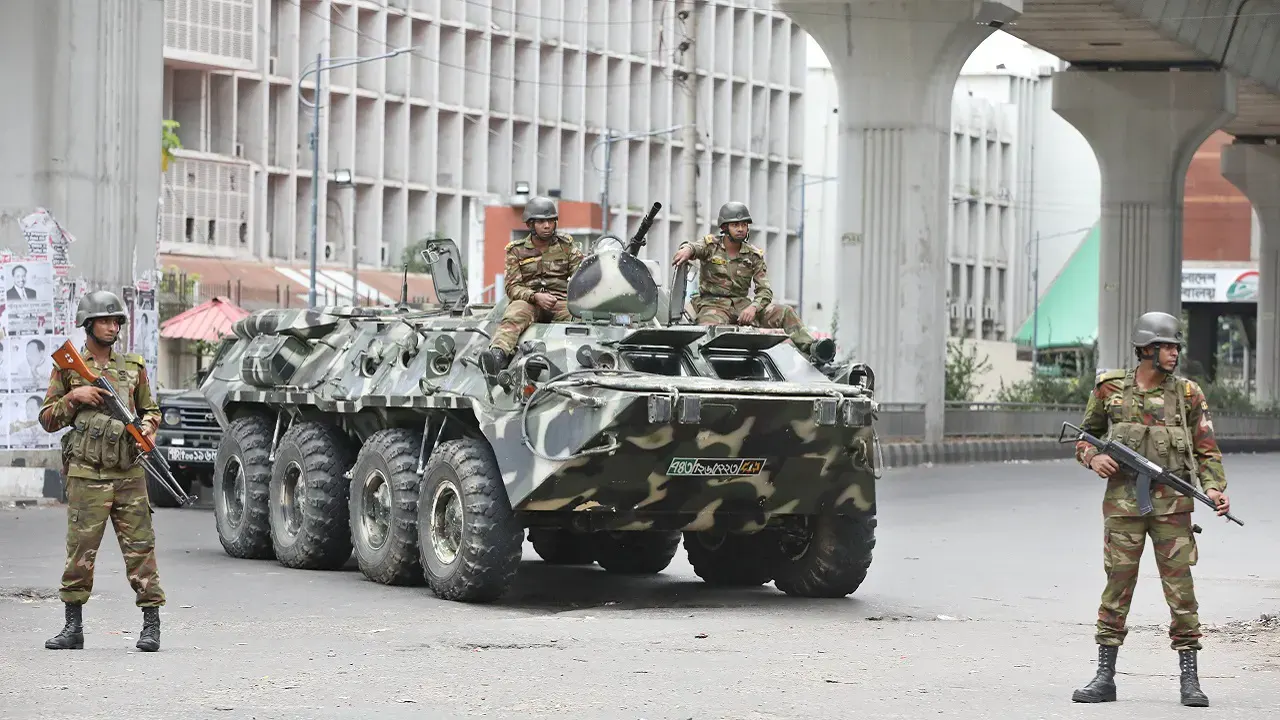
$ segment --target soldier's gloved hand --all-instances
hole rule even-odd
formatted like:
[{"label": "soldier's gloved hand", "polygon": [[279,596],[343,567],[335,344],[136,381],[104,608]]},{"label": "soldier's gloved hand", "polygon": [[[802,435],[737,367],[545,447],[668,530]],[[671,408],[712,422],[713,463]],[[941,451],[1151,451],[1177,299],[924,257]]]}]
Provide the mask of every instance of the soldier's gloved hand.
[{"label": "soldier's gloved hand", "polygon": [[754,305],[749,305],[738,315],[738,323],[742,325],[753,325],[757,312],[757,307]]},{"label": "soldier's gloved hand", "polygon": [[537,307],[549,311],[554,309],[556,302],[556,298],[552,295],[548,293],[537,293],[532,298]]},{"label": "soldier's gloved hand", "polygon": [[675,255],[672,262],[673,266],[677,266],[686,262],[693,256],[693,248],[687,245],[680,248]]},{"label": "soldier's gloved hand", "polygon": [[1205,490],[1205,494],[1217,505],[1217,515],[1223,516],[1230,511],[1230,502],[1228,496],[1224,493],[1215,489]]},{"label": "soldier's gloved hand", "polygon": [[1104,454],[1097,454],[1090,462],[1090,466],[1101,478],[1108,478],[1116,472],[1119,467],[1115,460],[1109,456]]}]

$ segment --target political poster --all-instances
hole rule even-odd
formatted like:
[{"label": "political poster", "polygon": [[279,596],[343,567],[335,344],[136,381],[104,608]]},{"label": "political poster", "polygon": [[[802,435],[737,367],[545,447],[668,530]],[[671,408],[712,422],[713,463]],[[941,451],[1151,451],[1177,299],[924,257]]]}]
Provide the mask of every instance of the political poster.
[{"label": "political poster", "polygon": [[16,258],[0,263],[0,290],[3,306],[2,318],[6,336],[51,334],[55,331],[54,312],[58,291],[54,278],[52,264],[46,260]]}]

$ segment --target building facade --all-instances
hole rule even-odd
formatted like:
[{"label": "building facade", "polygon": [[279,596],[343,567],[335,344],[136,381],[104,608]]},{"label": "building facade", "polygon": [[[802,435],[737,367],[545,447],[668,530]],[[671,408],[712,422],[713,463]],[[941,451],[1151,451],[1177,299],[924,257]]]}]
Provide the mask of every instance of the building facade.
[{"label": "building facade", "polygon": [[[492,299],[502,271],[500,247],[512,238],[509,223],[486,228],[488,209],[515,206],[531,194],[555,195],[565,204],[600,202],[606,185],[612,232],[628,236],[655,200],[663,205],[643,255],[669,259],[679,242],[708,232],[720,203],[733,199],[749,202],[755,221],[753,240],[764,248],[778,302],[795,302],[801,282],[799,213],[794,204],[802,166],[806,35],[766,0],[703,3],[697,26],[664,0],[552,0],[536,3],[496,0],[166,0],[165,109],[183,143],[165,176],[165,205],[162,212],[162,265],[198,273],[203,284],[220,289],[238,280],[235,299],[246,307],[304,303],[311,252],[311,206],[316,194],[316,240],[322,302],[347,302],[355,283],[360,300],[388,301],[399,289],[401,265],[423,237],[452,237],[467,261],[473,297]],[[317,158],[310,144],[316,75],[306,73],[318,58],[369,58],[403,48],[403,54],[323,72]],[[585,239],[601,232],[599,207],[573,211],[584,220],[567,229]],[[690,97],[677,47],[690,37],[697,98]],[[688,188],[682,168],[689,152],[697,152],[697,186]],[[682,217],[690,193],[696,193],[697,218]],[[685,124],[696,127],[697,148],[686,148]],[[313,188],[313,161],[324,181]]]}]

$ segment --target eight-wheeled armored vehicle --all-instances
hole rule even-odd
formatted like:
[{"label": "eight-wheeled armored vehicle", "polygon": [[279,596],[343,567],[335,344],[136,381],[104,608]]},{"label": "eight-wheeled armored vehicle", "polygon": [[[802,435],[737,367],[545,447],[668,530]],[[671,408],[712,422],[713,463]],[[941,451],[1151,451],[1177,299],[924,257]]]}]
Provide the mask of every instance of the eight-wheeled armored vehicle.
[{"label": "eight-wheeled armored vehicle", "polygon": [[549,564],[598,564],[611,573],[654,574],[668,567],[682,539],[694,571],[707,583],[748,587],[768,583],[793,596],[838,597],[855,592],[868,571],[875,541],[875,482],[881,467],[874,425],[874,375],[864,365],[817,365],[777,331],[693,325],[685,308],[686,265],[675,271],[670,293],[657,286],[654,263],[637,258],[648,221],[628,244],[604,237],[570,280],[567,305],[575,320],[531,325],[505,370],[486,376],[479,363],[507,303],[470,304],[458,250],[451,240],[434,241],[425,252],[439,301],[430,307],[336,307],[258,311],[236,323],[201,387],[225,432],[216,456],[213,494],[218,535],[227,554],[242,558],[271,558],[293,568],[334,569],[355,556],[365,577],[382,584],[427,584],[438,597],[467,602],[495,601],[505,593],[520,563],[526,530],[535,551]]}]

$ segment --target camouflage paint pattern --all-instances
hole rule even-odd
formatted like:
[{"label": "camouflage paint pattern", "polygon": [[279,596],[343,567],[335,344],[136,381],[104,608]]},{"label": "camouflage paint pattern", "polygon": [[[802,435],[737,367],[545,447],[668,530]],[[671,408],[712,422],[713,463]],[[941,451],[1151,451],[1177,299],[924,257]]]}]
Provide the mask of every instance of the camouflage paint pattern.
[{"label": "camouflage paint pattern", "polygon": [[64,603],[82,604],[88,601],[93,587],[96,559],[108,519],[113,523],[125,565],[127,578],[135,593],[137,607],[165,605],[165,595],[159,582],[155,550],[155,539],[145,479],[132,477],[103,480],[86,479],[72,476],[67,483],[68,522],[66,562],[61,582],[60,597]]},{"label": "camouflage paint pattern", "polygon": [[[85,347],[80,347],[80,354],[91,369],[108,380],[118,395],[138,417],[143,427],[154,433],[160,422],[161,414],[151,388],[144,359],[139,355],[111,352],[108,361],[104,364],[98,362]],[[39,413],[40,424],[46,432],[53,433],[83,421],[94,414],[108,412],[105,405],[100,409],[92,406],[73,407],[65,397],[71,390],[90,384],[73,371],[59,369],[55,367],[51,373],[49,386]],[[67,476],[93,479],[144,478],[146,472],[140,464],[127,469],[105,469],[72,457],[70,445],[73,433],[67,433],[62,440],[64,472]],[[136,458],[136,443],[126,435],[120,441],[133,451],[132,457]]]},{"label": "camouflage paint pattern", "polygon": [[1189,512],[1142,517],[1110,517],[1105,520],[1104,541],[1104,565],[1108,580],[1103,592],[1097,621],[1096,642],[1100,645],[1121,646],[1127,634],[1126,622],[1138,576],[1140,559],[1144,551],[1146,536],[1151,535],[1154,556],[1162,583],[1164,596],[1171,614],[1169,633],[1172,648],[1177,651],[1201,649],[1201,631],[1191,569],[1198,562],[1198,551]]},{"label": "camouflage paint pattern", "polygon": [[[655,306],[670,300],[641,264],[599,254],[587,259],[569,285],[567,304],[576,317],[567,322],[535,323],[522,333],[507,371],[519,380],[510,390],[488,384],[477,360],[497,332],[509,303],[423,310],[334,308],[257,312],[239,321],[201,388],[224,428],[235,413],[258,410],[274,421],[277,414],[320,413],[350,428],[359,441],[390,425],[465,428],[484,437],[492,448],[512,506],[521,511],[583,515],[610,509],[618,529],[662,528],[754,527],[773,514],[804,514],[832,506],[874,513],[879,447],[872,426],[875,404],[866,388],[832,381],[779,333],[751,328],[659,324]],[[668,475],[673,458],[761,458],[765,463],[756,471],[713,476]],[[721,378],[708,358],[754,352],[768,379]],[[291,337],[307,344],[272,355],[251,355],[251,345]],[[679,370],[677,375],[643,365],[646,355]],[[582,365],[584,355],[615,358],[600,366]],[[522,390],[529,380],[539,389],[532,397]],[[588,270],[599,259],[599,273]]]},{"label": "camouflage paint pattern", "polygon": [[[1135,385],[1133,370],[1101,373],[1087,404],[1080,428],[1099,438],[1115,438],[1188,480],[1193,472],[1204,490],[1214,489],[1225,492],[1227,483],[1206,399],[1198,384],[1187,378],[1169,376],[1161,386],[1145,391]],[[1108,480],[1103,502],[1105,517],[1139,517],[1134,478],[1131,473],[1118,472]],[[1163,485],[1151,487],[1153,514],[1190,513],[1194,510],[1193,500]],[[1076,444],[1076,459],[1086,468],[1099,451],[1088,443],[1082,441]],[[1152,443],[1153,433],[1168,433],[1169,440]],[[1163,458],[1156,444],[1166,444]],[[1126,391],[1131,393],[1130,403],[1125,402]]]}]

